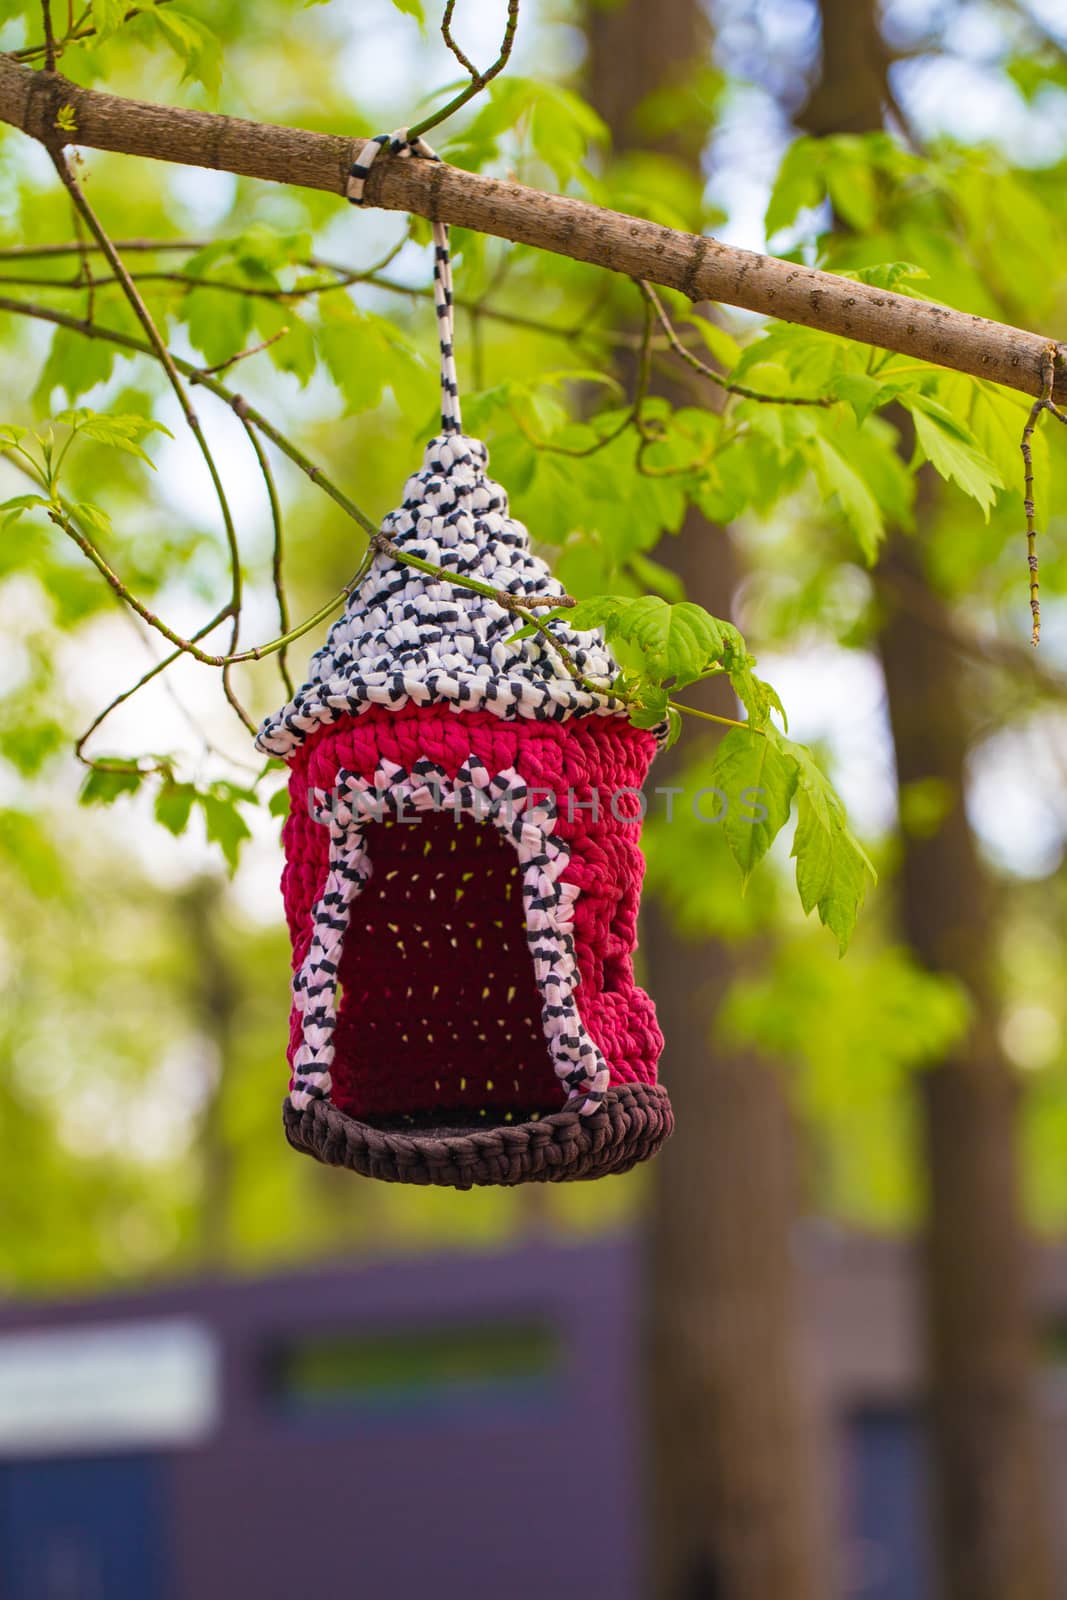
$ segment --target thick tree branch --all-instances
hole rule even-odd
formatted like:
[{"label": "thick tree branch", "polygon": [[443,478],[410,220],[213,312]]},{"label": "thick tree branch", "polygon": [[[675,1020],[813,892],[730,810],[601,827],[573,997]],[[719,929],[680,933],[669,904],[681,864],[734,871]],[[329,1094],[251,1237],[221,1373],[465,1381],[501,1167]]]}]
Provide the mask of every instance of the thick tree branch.
[{"label": "thick tree branch", "polygon": [[[707,236],[695,236],[569,198],[463,172],[440,163],[380,159],[368,178],[365,203],[452,223],[590,263],[682,292],[695,301],[717,301],[807,326],[988,379],[1035,397],[1045,393],[1042,373],[1050,341],[1044,336],[734,247]],[[60,75],[36,71],[4,56],[0,60],[0,119],[53,146],[63,137],[56,127],[60,107],[70,107],[75,131],[67,142],[344,194],[350,164],[361,141],[130,100],[79,87]],[[1067,346],[1058,345],[1055,398],[1067,401]]]}]

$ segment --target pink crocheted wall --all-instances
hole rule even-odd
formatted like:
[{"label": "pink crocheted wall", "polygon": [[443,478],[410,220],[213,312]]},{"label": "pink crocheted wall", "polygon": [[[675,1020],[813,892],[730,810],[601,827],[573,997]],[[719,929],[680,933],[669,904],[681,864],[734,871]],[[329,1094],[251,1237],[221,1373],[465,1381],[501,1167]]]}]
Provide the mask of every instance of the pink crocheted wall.
[{"label": "pink crocheted wall", "polygon": [[[445,813],[423,815],[416,824],[377,820],[366,825],[374,875],[354,904],[340,969],[341,993],[333,1068],[333,1101],[343,1112],[360,1117],[487,1108],[498,1114],[559,1108],[563,1092],[550,1061],[540,1023],[540,1002],[525,937],[521,885],[514,849],[494,826]],[[310,945],[312,910],[327,873],[328,831],[306,813],[309,785],[331,792],[340,768],[371,778],[383,758],[408,769],[422,756],[453,777],[472,753],[493,773],[515,769],[530,787],[553,791],[558,801],[556,832],[571,852],[563,878],[579,887],[573,929],[580,980],[575,995],[580,1018],[611,1069],[611,1082],[653,1082],[662,1042],[651,1001],[635,984],[632,963],[643,861],[638,845],[639,827],[612,816],[611,795],[641,787],[656,747],[651,735],[614,716],[507,722],[490,712],[456,712],[445,703],[395,710],[373,707],[314,733],[293,756],[282,884],[297,968]],[[299,1042],[300,1015],[293,1009],[290,1059]],[[599,794],[599,816],[587,809],[594,790]],[[624,814],[637,803],[623,799],[617,809]]]}]

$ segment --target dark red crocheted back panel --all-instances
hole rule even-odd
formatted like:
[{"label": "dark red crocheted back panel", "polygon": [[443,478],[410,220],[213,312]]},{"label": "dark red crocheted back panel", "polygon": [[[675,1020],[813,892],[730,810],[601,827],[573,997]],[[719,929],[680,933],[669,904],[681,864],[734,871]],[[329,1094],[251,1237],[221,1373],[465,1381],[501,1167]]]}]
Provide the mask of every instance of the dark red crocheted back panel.
[{"label": "dark red crocheted back panel", "polygon": [[[341,992],[333,1070],[333,1103],[353,1116],[375,1117],[416,1112],[557,1110],[563,1099],[541,1028],[541,1002],[525,937],[521,877],[515,852],[496,827],[444,811],[409,823],[370,821],[365,827],[375,874],[354,904],[340,968]],[[489,712],[457,713],[441,704],[393,711],[375,707],[314,734],[293,760],[283,889],[297,967],[309,946],[312,908],[326,880],[328,831],[307,816],[308,784],[331,791],[339,768],[370,777],[383,758],[407,768],[424,755],[452,778],[473,752],[493,774],[514,767],[531,787],[553,790],[559,807],[555,831],[572,854],[563,878],[579,887],[573,929],[580,980],[575,994],[579,1016],[610,1067],[612,1082],[653,1082],[662,1040],[649,997],[634,984],[632,964],[642,866],[637,825],[613,817],[610,798],[623,788],[640,789],[654,750],[653,737],[618,718],[582,717],[563,722],[506,722]],[[299,1042],[300,1015],[293,1010],[290,1056]],[[589,810],[593,789],[598,793],[599,815]],[[635,807],[624,799],[616,805],[621,815]]]}]

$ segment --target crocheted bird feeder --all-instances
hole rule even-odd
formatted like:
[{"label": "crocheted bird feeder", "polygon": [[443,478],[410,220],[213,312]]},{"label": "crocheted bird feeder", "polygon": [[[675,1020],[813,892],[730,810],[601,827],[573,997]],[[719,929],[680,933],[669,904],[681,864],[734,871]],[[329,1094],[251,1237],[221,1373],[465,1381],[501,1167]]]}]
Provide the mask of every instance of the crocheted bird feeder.
[{"label": "crocheted bird feeder", "polygon": [[[656,746],[655,735],[632,726],[609,686],[617,670],[600,633],[571,631],[558,619],[522,639],[514,605],[545,612],[564,595],[488,474],[486,446],[462,432],[452,347],[452,298],[446,229],[435,224],[435,291],[442,351],[442,429],[404,490],[403,505],[385,517],[372,559],[293,700],[263,724],[256,743],[291,767],[283,890],[294,953],[286,1131],[290,1144],[322,1161],[386,1180],[456,1186],[566,1180],[624,1172],[659,1149],[674,1126],[669,1100],[655,1074],[662,1041],[650,999],[634,982],[632,965],[641,874],[638,795]],[[396,135],[367,144],[353,169],[348,195],[359,204],[369,164],[384,143],[397,155],[433,155]],[[483,586],[476,592],[408,564],[410,557]]]}]

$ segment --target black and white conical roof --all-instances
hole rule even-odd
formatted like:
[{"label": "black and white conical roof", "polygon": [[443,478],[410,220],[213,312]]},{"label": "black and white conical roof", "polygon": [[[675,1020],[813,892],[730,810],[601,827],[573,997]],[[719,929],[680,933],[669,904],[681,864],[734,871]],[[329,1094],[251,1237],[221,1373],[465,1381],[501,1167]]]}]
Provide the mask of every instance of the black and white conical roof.
[{"label": "black and white conical roof", "polygon": [[[377,551],[368,572],[311,662],[309,678],[290,703],[264,722],[255,741],[262,752],[287,758],[317,729],[378,704],[397,710],[406,704],[450,703],[455,710],[487,710],[505,719],[561,720],[580,715],[626,715],[620,699],[589,685],[610,684],[619,670],[599,631],[575,632],[559,619],[547,624],[584,684],[540,634],[515,641],[522,622],[502,603],[419,571],[386,551]],[[403,505],[385,517],[381,532],[394,545],[412,555],[525,600],[551,601],[565,593],[542,560],[532,553],[526,527],[509,516],[506,492],[487,475],[488,453],[484,443],[455,430],[435,437],[427,447],[423,468],[406,482]]]}]

